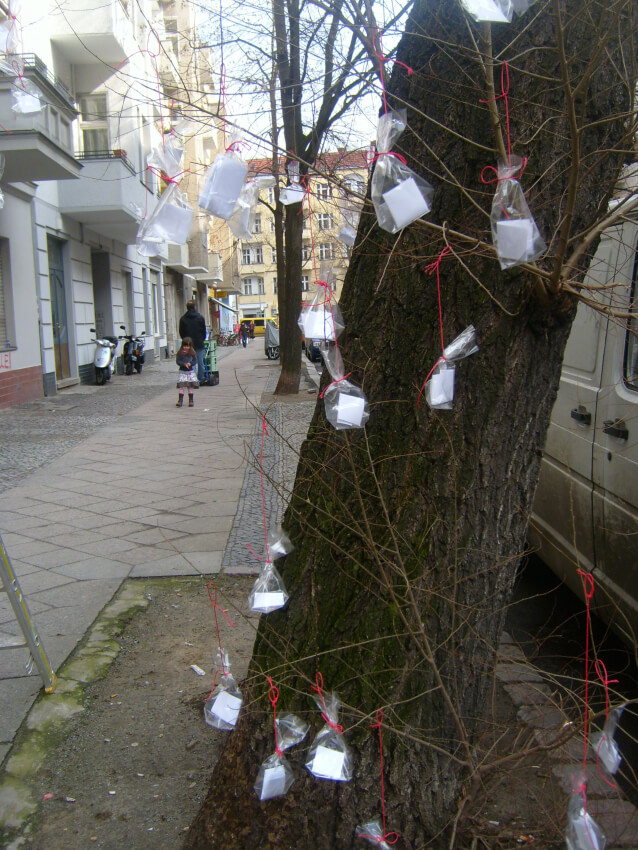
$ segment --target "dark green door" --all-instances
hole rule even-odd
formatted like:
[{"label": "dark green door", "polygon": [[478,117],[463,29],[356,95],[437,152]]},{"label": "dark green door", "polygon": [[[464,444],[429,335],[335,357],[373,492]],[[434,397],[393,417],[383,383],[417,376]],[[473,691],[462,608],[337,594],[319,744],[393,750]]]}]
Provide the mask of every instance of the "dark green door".
[{"label": "dark green door", "polygon": [[48,235],[47,240],[53,333],[53,341],[55,362],[56,380],[60,381],[71,377],[70,368],[69,335],[62,249],[64,243]]}]

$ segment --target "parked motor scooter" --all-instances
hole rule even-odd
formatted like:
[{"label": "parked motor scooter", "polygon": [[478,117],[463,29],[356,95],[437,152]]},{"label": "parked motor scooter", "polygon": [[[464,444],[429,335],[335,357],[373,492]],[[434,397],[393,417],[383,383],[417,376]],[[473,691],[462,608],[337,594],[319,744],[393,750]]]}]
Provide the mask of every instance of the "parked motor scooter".
[{"label": "parked motor scooter", "polygon": [[138,336],[130,335],[126,334],[126,328],[123,324],[119,326],[124,332],[122,338],[126,340],[124,344],[123,351],[124,370],[126,375],[131,375],[134,370],[141,375],[143,365],[145,361],[144,349],[145,345],[145,330]]},{"label": "parked motor scooter", "polygon": [[105,335],[101,338],[97,338],[97,332],[95,328],[90,328],[91,332],[96,334],[95,342],[96,348],[93,361],[95,370],[96,384],[102,385],[111,378],[114,368],[115,355],[118,343],[118,338],[110,335]]}]

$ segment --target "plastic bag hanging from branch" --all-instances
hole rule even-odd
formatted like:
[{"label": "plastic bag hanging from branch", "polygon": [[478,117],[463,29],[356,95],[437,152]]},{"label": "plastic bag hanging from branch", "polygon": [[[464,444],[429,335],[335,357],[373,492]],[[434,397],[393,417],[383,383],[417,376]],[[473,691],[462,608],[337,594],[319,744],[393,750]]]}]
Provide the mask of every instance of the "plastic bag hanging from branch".
[{"label": "plastic bag hanging from branch", "polygon": [[308,724],[297,716],[293,714],[288,713],[274,719],[277,732],[277,738],[279,749],[283,751],[303,742],[310,728]]},{"label": "plastic bag hanging from branch", "polygon": [[318,281],[318,289],[310,306],[302,310],[298,320],[298,324],[306,339],[317,339],[325,341],[335,341],[345,328],[343,318],[338,305],[334,300],[331,288],[324,282]]},{"label": "plastic bag hanging from branch", "polygon": [[217,156],[206,173],[204,184],[198,200],[200,207],[215,216],[224,220],[229,220],[232,214],[241,192],[248,172],[248,166],[237,151],[241,142],[234,142],[224,153]]},{"label": "plastic bag hanging from branch", "polygon": [[613,709],[609,712],[602,731],[591,735],[590,740],[591,745],[596,755],[597,765],[601,763],[610,775],[614,775],[618,770],[622,761],[622,756],[614,737],[617,727],[619,721],[625,706],[623,705]]},{"label": "plastic bag hanging from branch", "polygon": [[237,239],[249,240],[253,238],[254,234],[255,217],[257,206],[259,199],[259,189],[254,181],[248,181],[242,188],[232,213],[228,220],[228,225],[231,231]]},{"label": "plastic bag hanging from branch", "polygon": [[461,5],[468,14],[477,22],[511,22],[513,14],[514,8],[512,0],[460,0]]},{"label": "plastic bag hanging from branch", "polygon": [[384,837],[384,832],[381,824],[377,819],[360,825],[356,827],[355,832],[356,837],[364,840],[381,850],[390,850],[390,846]]},{"label": "plastic bag hanging from branch", "polygon": [[426,394],[426,402],[431,409],[453,409],[454,393],[455,363],[475,353],[479,350],[476,340],[476,332],[474,326],[469,326],[445,348],[441,357],[437,362],[426,380],[425,390]]},{"label": "plastic bag hanging from branch", "polygon": [[378,709],[375,718],[375,723],[371,725],[371,728],[377,728],[379,732],[381,796],[382,822],[377,820],[368,822],[357,827],[355,831],[355,835],[366,840],[370,843],[379,847],[389,849],[389,845],[393,845],[398,841],[399,835],[396,831],[387,831],[386,816],[384,775],[383,754],[383,745],[382,730],[384,715],[383,709]]},{"label": "plastic bag hanging from branch", "polygon": [[262,568],[259,575],[254,584],[248,598],[250,610],[266,614],[284,607],[289,597],[287,593],[281,576],[272,563],[266,563]]},{"label": "plastic bag hanging from branch", "polygon": [[376,161],[371,183],[371,197],[375,210],[379,226],[390,233],[395,233],[430,211],[434,191],[428,181],[418,175],[408,167],[401,155],[391,152],[391,148],[406,126],[406,109],[396,111],[389,111],[380,118],[378,124]]},{"label": "plastic bag hanging from branch", "polygon": [[[269,688],[269,700],[273,709],[273,719],[275,742],[275,753],[267,758],[261,765],[253,788],[261,801],[285,795],[294,781],[294,775],[283,754],[284,749],[302,741],[308,729],[307,723],[304,733],[299,738],[299,729],[297,725],[295,736],[290,735],[287,745],[283,744],[280,733],[281,725],[277,718],[276,708],[279,697],[279,690],[273,683],[272,679],[268,676]],[[294,715],[284,715],[289,719],[301,723]]]},{"label": "plastic bag hanging from branch", "polygon": [[484,176],[490,171],[496,170],[491,166],[484,168],[481,175],[482,181],[487,184],[496,181],[497,186],[492,205],[490,218],[493,241],[501,268],[506,269],[527,262],[532,262],[544,253],[546,246],[530,211],[518,178],[524,170],[526,161],[517,156],[510,156],[510,164],[499,162],[495,179]]},{"label": "plastic bag hanging from branch", "polygon": [[161,143],[151,151],[147,158],[147,167],[159,174],[164,179],[173,180],[183,173],[181,167],[184,151],[183,145],[173,136],[169,135],[168,137],[164,136]]},{"label": "plastic bag hanging from branch", "polygon": [[299,164],[296,160],[287,164],[287,169],[289,177],[289,185],[284,188],[280,195],[280,202],[284,205],[289,205],[302,202],[306,193],[306,189],[299,180]]},{"label": "plastic bag hanging from branch", "polygon": [[220,677],[204,705],[204,714],[206,723],[214,728],[222,730],[232,730],[236,724],[242,704],[242,694],[236,682],[228,668]]},{"label": "plastic bag hanging from branch", "polygon": [[316,685],[312,688],[319,694],[314,699],[322,714],[325,724],[317,734],[308,752],[305,763],[306,768],[317,778],[338,781],[351,781],[353,773],[353,759],[351,751],[346,742],[343,735],[343,727],[338,724],[338,712],[340,705],[339,700],[335,693],[330,694],[326,700],[323,695],[323,680],[319,672],[316,679]]},{"label": "plastic bag hanging from branch", "polygon": [[138,231],[136,243],[138,252],[144,256],[152,256],[157,253],[159,248],[167,243],[183,244],[187,241],[192,225],[194,217],[194,211],[190,206],[185,195],[181,193],[176,183],[171,183],[163,193],[157,205],[151,214],[141,225]]},{"label": "plastic bag hanging from branch", "polygon": [[273,561],[286,555],[293,551],[294,547],[288,536],[279,525],[268,530],[266,541],[269,561]]},{"label": "plastic bag hanging from branch", "polygon": [[324,403],[326,417],[332,426],[337,430],[342,430],[358,428],[363,428],[369,419],[369,409],[367,399],[362,389],[344,379],[343,379],[332,382],[324,391],[322,395]]},{"label": "plastic bag hanging from branch", "polygon": [[572,794],[568,804],[566,829],[565,836],[567,850],[605,850],[606,838],[600,827],[587,811],[586,784],[586,779],[584,771],[579,771],[574,777]]}]

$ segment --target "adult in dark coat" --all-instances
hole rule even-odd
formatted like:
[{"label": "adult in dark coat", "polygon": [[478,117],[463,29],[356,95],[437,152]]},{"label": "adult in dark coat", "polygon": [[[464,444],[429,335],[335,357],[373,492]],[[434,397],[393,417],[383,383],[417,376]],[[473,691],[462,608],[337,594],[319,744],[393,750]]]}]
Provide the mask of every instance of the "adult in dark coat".
[{"label": "adult in dark coat", "polygon": [[187,312],[180,318],[179,327],[179,334],[181,338],[190,337],[197,355],[197,375],[199,383],[203,382],[205,374],[204,365],[204,344],[206,336],[206,323],[204,317],[196,310],[196,302],[192,300],[187,302]]}]

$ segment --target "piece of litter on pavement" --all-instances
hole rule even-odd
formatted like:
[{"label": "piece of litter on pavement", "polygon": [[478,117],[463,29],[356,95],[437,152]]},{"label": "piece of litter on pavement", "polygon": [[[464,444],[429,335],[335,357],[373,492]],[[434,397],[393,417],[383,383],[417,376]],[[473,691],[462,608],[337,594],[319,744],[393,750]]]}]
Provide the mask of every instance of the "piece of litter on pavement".
[{"label": "piece of litter on pavement", "polygon": [[141,778],[145,777],[144,776],[144,774],[142,773],[137,773],[137,776]]},{"label": "piece of litter on pavement", "polygon": [[193,643],[186,641],[184,645],[188,647],[193,647],[194,645]]},{"label": "piece of litter on pavement", "polygon": [[138,747],[139,745],[139,743],[137,742],[132,742],[130,745],[130,747]]},{"label": "piece of litter on pavement", "polygon": [[64,797],[64,801],[69,803],[73,803],[76,802],[76,798],[71,797],[67,796],[68,797]]},{"label": "piece of litter on pavement", "polygon": [[43,799],[46,800],[50,800],[54,798],[54,794],[52,793],[46,793],[43,795]]},{"label": "piece of litter on pavement", "polygon": [[116,793],[117,792],[113,790],[109,790],[108,793],[109,795],[114,796]]},{"label": "piece of litter on pavement", "polygon": [[204,670],[197,665],[193,664],[189,667],[199,676],[204,676],[206,675]]}]

